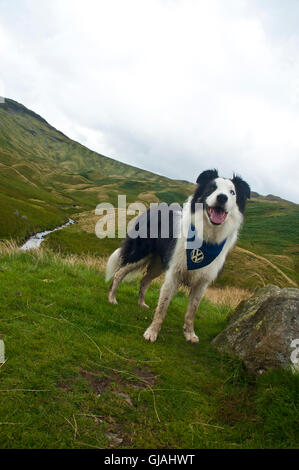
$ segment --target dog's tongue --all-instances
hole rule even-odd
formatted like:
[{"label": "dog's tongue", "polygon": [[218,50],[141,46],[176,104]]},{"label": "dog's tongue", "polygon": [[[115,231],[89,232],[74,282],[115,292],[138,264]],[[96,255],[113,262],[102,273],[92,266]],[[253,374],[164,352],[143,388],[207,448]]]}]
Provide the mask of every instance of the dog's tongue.
[{"label": "dog's tongue", "polygon": [[224,220],[226,215],[224,211],[221,209],[216,208],[212,208],[210,214],[210,219],[213,223],[217,224],[221,224]]}]

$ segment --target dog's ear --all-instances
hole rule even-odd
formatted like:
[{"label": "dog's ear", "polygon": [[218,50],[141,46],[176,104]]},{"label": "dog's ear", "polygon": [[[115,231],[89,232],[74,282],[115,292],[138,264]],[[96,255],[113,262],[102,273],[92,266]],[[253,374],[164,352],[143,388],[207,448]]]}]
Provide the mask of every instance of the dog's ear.
[{"label": "dog's ear", "polygon": [[196,181],[197,184],[201,186],[203,186],[207,184],[210,181],[217,178],[218,176],[218,171],[215,169],[211,169],[213,170],[206,170],[199,175]]},{"label": "dog's ear", "polygon": [[250,187],[247,182],[243,180],[240,176],[234,174],[232,180],[231,180],[234,184],[236,191],[236,196],[237,204],[241,212],[244,213],[246,202],[246,200],[250,198],[251,192]]},{"label": "dog's ear", "polygon": [[193,213],[195,210],[195,204],[203,194],[207,185],[210,181],[212,181],[218,177],[218,172],[215,168],[210,170],[206,170],[201,173],[198,177],[196,181],[197,185],[198,185],[195,190],[191,203],[191,212]]}]

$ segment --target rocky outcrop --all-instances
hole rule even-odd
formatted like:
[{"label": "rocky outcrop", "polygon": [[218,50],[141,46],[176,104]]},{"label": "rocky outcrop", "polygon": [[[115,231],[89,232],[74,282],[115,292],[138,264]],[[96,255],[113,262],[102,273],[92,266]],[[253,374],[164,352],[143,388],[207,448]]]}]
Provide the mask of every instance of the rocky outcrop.
[{"label": "rocky outcrop", "polygon": [[[294,360],[299,354],[299,288],[281,288],[273,285],[269,285],[260,289],[249,299],[241,302],[233,314],[227,327],[211,342],[221,351],[235,354],[242,359],[250,372],[259,373],[271,368],[294,366]],[[297,344],[298,355],[296,351]]]}]

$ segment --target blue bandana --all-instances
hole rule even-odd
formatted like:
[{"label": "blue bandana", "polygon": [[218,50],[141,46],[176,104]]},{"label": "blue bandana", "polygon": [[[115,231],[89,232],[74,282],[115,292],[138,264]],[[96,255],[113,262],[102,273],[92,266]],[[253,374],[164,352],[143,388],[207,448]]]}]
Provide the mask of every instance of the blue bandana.
[{"label": "blue bandana", "polygon": [[208,265],[212,263],[217,257],[221,252],[224,246],[226,239],[220,244],[214,244],[208,243],[198,238],[193,224],[190,224],[188,233],[187,246],[188,247],[188,242],[192,243],[192,248],[188,248],[186,249],[187,261],[187,266],[188,270],[192,270],[199,269]]}]

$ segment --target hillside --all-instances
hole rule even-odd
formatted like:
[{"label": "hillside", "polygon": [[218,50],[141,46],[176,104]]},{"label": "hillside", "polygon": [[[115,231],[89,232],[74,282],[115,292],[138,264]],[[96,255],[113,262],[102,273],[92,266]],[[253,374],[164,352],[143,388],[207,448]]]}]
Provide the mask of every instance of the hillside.
[{"label": "hillside", "polygon": [[[94,214],[94,208],[101,201],[116,203],[118,194],[126,194],[128,203],[138,200],[148,204],[153,201],[178,202],[182,203],[193,190],[194,185],[185,181],[173,180],[117,161],[92,151],[72,140],[51,126],[40,116],[15,101],[7,99],[5,103],[0,105],[0,218],[0,239],[13,238],[18,241],[22,240],[32,233],[43,229],[55,227],[71,216],[76,219],[77,224],[63,231],[53,233],[46,242],[49,247],[68,253],[88,253],[94,256],[106,256],[119,244],[119,240],[98,240],[93,232],[98,219]],[[254,192],[248,204],[245,223],[237,247],[229,257],[224,271],[218,282],[219,286],[230,285],[251,289],[269,282],[273,282],[281,286],[294,286],[298,281],[298,265],[299,253],[297,239],[299,220],[299,206],[272,195],[262,196]],[[204,166],[199,162],[194,179]]]},{"label": "hillside", "polygon": [[0,217],[5,223],[0,225],[0,239],[10,237],[21,238],[37,230],[54,226],[73,213],[88,209],[94,209],[99,202],[107,199],[111,202],[117,202],[117,194],[127,193],[128,202],[133,202],[141,192],[146,202],[153,192],[166,201],[175,199],[181,202],[186,198],[192,185],[185,182],[176,181],[130,166],[96,153],[69,138],[51,126],[41,117],[13,100],[7,99],[5,103],[0,105]]},{"label": "hillside", "polygon": [[[0,448],[182,448],[186,449],[219,448],[298,448],[296,405],[298,401],[299,376],[287,371],[273,371],[254,379],[247,376],[243,366],[238,359],[219,353],[209,342],[226,326],[231,310],[228,306],[215,305],[204,299],[194,324],[200,339],[199,345],[187,343],[182,335],[182,323],[188,300],[185,293],[179,292],[171,304],[158,341],[153,345],[143,340],[142,334],[150,321],[150,313],[137,305],[136,284],[123,284],[119,291],[120,305],[112,306],[106,299],[107,286],[96,264],[84,263],[74,257],[64,258],[47,251],[27,252],[0,247],[0,338],[5,342],[6,362],[0,365]],[[149,304],[155,306],[159,293],[159,285],[154,283],[149,292]]]}]

